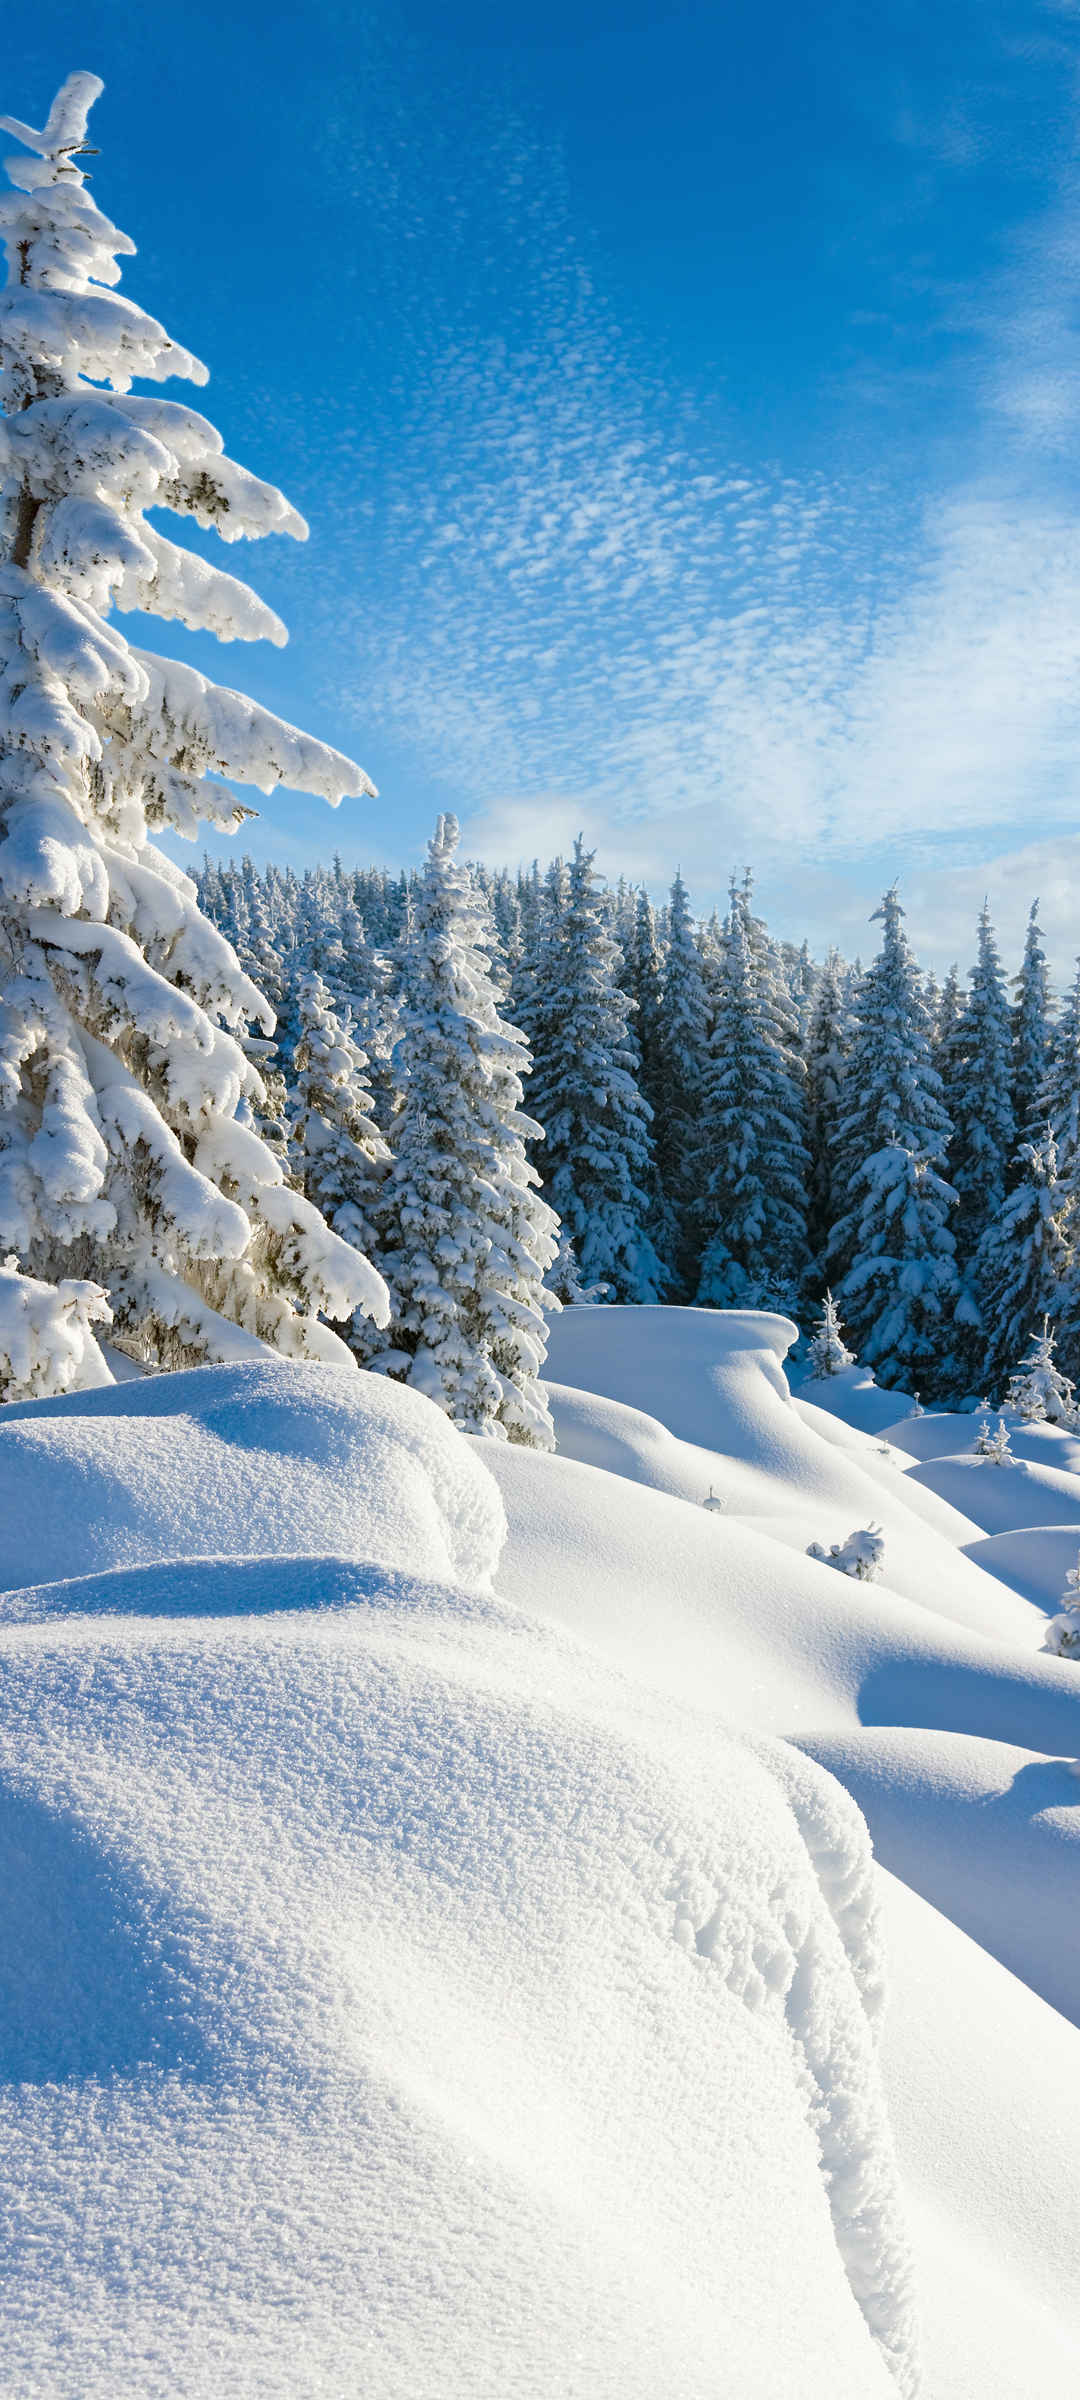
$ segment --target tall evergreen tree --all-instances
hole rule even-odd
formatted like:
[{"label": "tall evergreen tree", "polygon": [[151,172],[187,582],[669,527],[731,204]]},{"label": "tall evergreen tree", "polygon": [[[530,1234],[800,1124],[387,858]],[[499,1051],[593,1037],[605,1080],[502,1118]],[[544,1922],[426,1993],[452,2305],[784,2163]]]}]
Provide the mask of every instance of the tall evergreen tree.
[{"label": "tall evergreen tree", "polygon": [[818,979],[806,1037],[807,1116],[809,1155],[807,1241],[815,1265],[824,1258],[832,1225],[839,1212],[839,1199],[834,1187],[847,1069],[852,1039],[852,1014],[849,990],[837,952],[830,951]]},{"label": "tall evergreen tree", "polygon": [[1080,965],[1053,1032],[1049,1055],[1038,1098],[1037,1111],[1040,1124],[1049,1126],[1054,1135],[1057,1151],[1059,1177],[1071,1189],[1080,1164],[1080,986]]},{"label": "tall evergreen tree", "polygon": [[949,1178],[959,1197],[954,1223],[959,1264],[966,1271],[985,1231],[1004,1199],[1008,1163],[1014,1146],[1014,1124],[1011,1093],[1012,1071],[1012,1027],[1008,998],[987,904],[984,900],[978,927],[978,955],[972,971],[967,1002],[956,1034],[961,1068],[944,1096],[953,1122],[948,1158]]},{"label": "tall evergreen tree", "polygon": [[960,982],[958,968],[955,963],[949,968],[932,1016],[928,990],[923,988],[924,1014],[932,1061],[940,1080],[942,1101],[951,1127],[953,1123],[953,1111],[961,1094],[965,1071],[965,1043],[964,1020],[967,995]]},{"label": "tall evergreen tree", "polygon": [[458,856],[458,822],[441,816],[416,894],[406,966],[403,1022],[404,1094],[395,1129],[395,1155],[379,1201],[380,1253],[390,1287],[392,1310],[387,1346],[374,1362],[426,1394],[464,1429],[542,1448],[553,1448],[553,1432],[540,1372],[547,1347],[541,1281],[557,1250],[557,1225],[526,1156],[525,1139],[540,1130],[522,1111],[522,1080],[530,1065],[524,1036],[501,1019],[492,959],[496,936],[481,894]]},{"label": "tall evergreen tree", "polygon": [[977,1262],[985,1335],[980,1380],[989,1397],[1000,1406],[1009,1377],[1031,1328],[1056,1312],[1063,1300],[1071,1262],[1071,1244],[1063,1222],[1066,1195],[1059,1181],[1056,1142],[1049,1127],[1038,1142],[1021,1144],[1017,1160],[1018,1178],[984,1235]]},{"label": "tall evergreen tree", "polygon": [[929,1037],[932,1049],[937,1041],[942,1005],[942,990],[934,973],[928,970],[923,978],[923,992]]},{"label": "tall evergreen tree", "polygon": [[206,379],[206,370],[137,307],[114,294],[118,256],[133,249],[90,199],[79,163],[99,80],[81,73],[65,83],[41,132],[6,118],[2,126],[32,154],[7,168],[15,188],[0,203],[9,279],[0,306],[0,908],[4,978],[0,998],[0,1247],[49,1284],[89,1276],[108,1291],[119,1345],[163,1365],[232,1356],[258,1338],[298,1357],[350,1358],[321,1318],[385,1311],[386,1291],[370,1264],[332,1233],[237,1110],[259,1096],[258,1078],[237,1037],[250,1019],[272,1032],[272,1011],[199,907],[195,885],[149,837],[159,828],[193,836],[200,820],[232,825],[247,815],[225,781],[304,787],[333,801],[374,788],[355,765],[189,667],[133,648],[107,619],[113,607],[147,612],[228,638],[285,640],[282,624],[244,585],[165,537],[147,513],[167,508],[227,536],[307,532],[280,494],[226,459],[214,428],[184,404],[131,394],[132,380]]},{"label": "tall evergreen tree", "polygon": [[655,915],[647,892],[643,886],[637,894],[634,920],[626,954],[626,988],[635,1008],[634,1024],[639,1060],[638,1085],[652,1112],[655,1142],[663,1099],[665,1069],[664,1050],[664,986]]},{"label": "tall evergreen tree", "polygon": [[874,916],[884,927],[881,955],[861,980],[847,1087],[848,1110],[840,1131],[840,1185],[848,1202],[833,1231],[830,1254],[840,1274],[836,1295],[861,1355],[885,1385],[906,1384],[936,1392],[954,1371],[958,1309],[965,1330],[973,1314],[962,1298],[949,1219],[956,1197],[942,1174],[950,1128],[943,1104],[941,1081],[930,1056],[926,1010],[917,967],[906,938],[900,901],[892,888]]},{"label": "tall evergreen tree", "polygon": [[681,871],[677,872],[670,892],[667,947],[663,979],[661,1023],[662,1078],[655,1127],[658,1164],[662,1186],[671,1205],[675,1224],[675,1262],[679,1290],[691,1291],[700,1243],[695,1217],[695,1160],[700,1139],[702,1098],[709,1062],[709,1005],[702,962]]},{"label": "tall evergreen tree", "polygon": [[645,889],[637,894],[635,915],[625,956],[625,987],[634,1007],[633,1029],[637,1055],[637,1083],[652,1117],[652,1167],[649,1184],[653,1241],[658,1255],[672,1270],[672,1282],[667,1286],[668,1296],[677,1285],[675,1270],[679,1249],[679,1224],[674,1204],[666,1187],[660,1139],[665,1097],[664,1015],[662,969],[655,915]]},{"label": "tall evergreen tree", "polygon": [[353,1038],[350,1024],[339,1019],[322,977],[313,971],[302,979],[299,1004],[300,1033],[295,1052],[295,1103],[290,1132],[290,1162],[304,1192],[336,1232],[354,1248],[367,1252],[379,1243],[376,1222],[381,1191],[391,1152],[373,1118],[366,1057]]},{"label": "tall evergreen tree", "polygon": [[605,923],[606,914],[594,872],[594,853],[586,851],[579,836],[564,889],[551,890],[547,930],[538,961],[528,1029],[536,1063],[529,1101],[544,1131],[543,1187],[572,1245],[582,1286],[605,1285],[611,1300],[652,1303],[662,1298],[667,1276],[653,1239],[656,1208],[649,1109],[638,1088],[636,1048],[630,1031],[631,1001],[619,982],[620,952]]},{"label": "tall evergreen tree", "polygon": [[806,1263],[806,1153],[802,1138],[802,1096],[778,1037],[774,997],[769,988],[767,951],[754,937],[747,891],[733,888],[696,1152],[702,1245],[697,1304],[724,1307],[793,1306]]},{"label": "tall evergreen tree", "polygon": [[1050,1050],[1050,987],[1036,900],[1031,904],[1022,967],[1014,981],[1015,999],[1012,1014],[1012,1082],[1011,1093],[1014,1121],[1018,1139],[1031,1142],[1037,1138],[1041,1092]]}]

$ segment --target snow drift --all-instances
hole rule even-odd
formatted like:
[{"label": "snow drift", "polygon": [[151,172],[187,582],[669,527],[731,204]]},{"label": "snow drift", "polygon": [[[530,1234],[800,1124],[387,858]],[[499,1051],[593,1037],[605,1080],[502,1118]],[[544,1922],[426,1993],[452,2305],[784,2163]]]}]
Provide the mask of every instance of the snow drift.
[{"label": "snow drift", "polygon": [[[368,2392],[376,2396],[709,2393],[869,2396],[916,2389],[910,2272],[874,2046],[881,1978],[868,1844],[857,1810],[817,1764],[656,1692],[490,1590],[503,1519],[483,1458],[425,1402],[371,1377],[271,1365],[200,1372],[8,1412],[0,1426],[0,1471],[10,1521],[0,1642],[0,1870],[8,1929],[0,1969],[0,2149],[8,2201],[3,2349],[13,2387],[51,2395]],[[18,1585],[50,1490],[62,1505],[38,1531],[53,1580]]]},{"label": "snow drift", "polygon": [[318,1371],[268,1358],[258,1363],[179,1373],[5,1409],[0,1417],[0,1588],[160,1560],[326,1552],[471,1584],[490,1585],[505,1528],[498,1497],[481,1464],[438,1411],[403,1386],[332,1366]]},{"label": "snow drift", "polygon": [[[913,1479],[913,1462],[970,1453],[973,1418],[908,1417],[903,1393],[880,1393],[858,1369],[789,1398],[780,1364],[790,1331],[783,1320],[684,1312],[568,1311],[553,1329],[554,1412],[563,1456],[493,1458],[511,1528],[498,1586],[531,1614],[567,1629],[610,1663],[703,1712],[796,1739],[851,1787],[890,1874],[876,1877],[890,1937],[882,2061],[915,2243],[928,2387],[937,2400],[1026,2400],[1077,2380],[1080,2342],[1071,2235],[1080,2193],[1080,1961],[1072,1931],[1076,1827],[1080,1819],[1080,1673],[1042,1651],[1050,1589],[1072,1528],[983,1536],[979,1523]],[[874,1520],[886,1525],[884,1582],[867,1587],[805,1557],[808,1538],[834,1539]],[[1040,1427],[1013,1433],[1017,1455],[1056,1472],[1042,1483],[1048,1502],[1080,1460],[1076,1438]],[[715,1514],[700,1506],[711,1487],[725,1505]]]},{"label": "snow drift", "polygon": [[[917,2388],[910,2226],[933,2400],[1019,2400],[1075,2381],[1080,2343],[1073,2256],[1080,2148],[1080,1952],[1072,1930],[1080,1792],[1080,1673],[1040,1648],[1070,1523],[992,1533],[920,1478],[963,1456],[972,1421],[897,1418],[887,1442],[844,1419],[851,1394],[788,1395],[785,1321],[735,1313],[568,1309],[552,1333],[558,1455],[465,1440],[422,1398],[372,1377],[274,1364],[211,1370],[6,1411],[0,1422],[0,1874],[9,1934],[0,1963],[0,2158],[8,2192],[3,2331],[12,2384],[37,2395],[370,2392],[375,2400],[655,2399],[658,2392],[862,2400]],[[884,1581],[859,1584],[804,1553],[872,1521],[884,1524]],[[1071,1438],[1031,1436],[1029,1489],[1080,1499]]]}]

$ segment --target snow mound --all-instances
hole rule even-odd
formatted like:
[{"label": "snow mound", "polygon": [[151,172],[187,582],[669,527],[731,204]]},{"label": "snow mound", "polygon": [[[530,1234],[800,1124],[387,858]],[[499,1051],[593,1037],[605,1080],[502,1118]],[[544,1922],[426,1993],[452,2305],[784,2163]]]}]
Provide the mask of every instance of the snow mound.
[{"label": "snow mound", "polygon": [[762,1528],[695,1508],[579,1463],[501,1447],[489,1460],[503,1494],[510,1530],[499,1574],[499,1590],[533,1618],[562,1629],[654,1690],[750,1730],[791,1736],[877,1725],[922,1726],[1020,1744],[1035,1752],[1080,1756],[1080,1672],[1043,1654],[1044,1613],[1015,1598],[1024,1640],[990,1640],[880,1585],[865,1585],[797,1552],[782,1550]]},{"label": "snow mound", "polygon": [[539,2400],[576,2389],[602,2400],[767,2391],[781,2400],[859,2400],[917,2389],[910,2276],[875,2045],[882,1979],[869,1846],[858,1811],[815,1762],[654,1691],[488,1590],[503,1513],[481,1455],[424,1400],[359,1374],[219,1368],[16,1412],[0,1427],[6,1499],[47,1461],[69,1508],[104,1518],[74,1575],[7,1592],[0,1629],[0,2172],[20,2201],[7,2220],[0,2314],[7,2380],[48,2400],[233,2392],[248,2400],[362,2389],[380,2400]]},{"label": "snow mound", "polygon": [[988,1535],[967,1544],[967,1553],[978,1564],[1047,1613],[1055,1614],[1061,1604],[1068,1573],[1076,1567],[1080,1550],[1080,1528],[1075,1523],[1066,1525],[1042,1525]]},{"label": "snow mound", "polygon": [[[902,1418],[887,1429],[889,1441],[919,1463],[971,1454],[979,1430],[980,1418],[975,1414],[960,1412],[927,1412],[919,1418]],[[1026,1423],[1010,1410],[989,1412],[992,1427],[1001,1413],[1009,1429],[1011,1447],[1016,1458],[1080,1475],[1080,1440],[1075,1433],[1057,1425]]]},{"label": "snow mound", "polygon": [[1075,1903],[1080,1864],[1080,1806],[1073,1760],[1033,1753],[1002,1741],[932,1731],[865,1728],[854,1734],[819,1736],[806,1742],[809,1752],[841,1779],[866,1816],[878,1858],[1063,2014],[1080,2024],[1080,1914]]},{"label": "snow mound", "polygon": [[786,1472],[798,1454],[797,1429],[781,1365],[798,1332],[789,1319],[760,1312],[661,1307],[631,1308],[583,1305],[564,1310],[551,1323],[547,1363],[549,1377],[658,1417],[671,1435],[769,1471],[778,1459]]},{"label": "snow mound", "polygon": [[857,1362],[831,1376],[820,1378],[811,1377],[805,1369],[793,1369],[790,1383],[801,1401],[833,1416],[853,1429],[878,1438],[887,1432],[892,1440],[897,1420],[911,1404],[911,1396],[890,1388],[878,1386],[871,1370]]},{"label": "snow mound", "polygon": [[[571,1355],[563,1341],[555,1369],[569,1380],[553,1394],[559,1454],[502,1453],[491,1462],[506,1500],[509,1530],[499,1590],[652,1691],[717,1722],[786,1736],[839,1778],[865,1810],[884,1863],[875,1880],[891,1934],[882,2058],[915,2236],[929,2388],[938,2400],[1018,2400],[1075,2383],[1080,2339],[1071,2247],[1078,2189],[1080,1960],[1073,1924],[1080,1809],[1080,1671],[1042,1651],[1046,1605],[1056,1605],[1079,1536],[1068,1523],[983,1534],[987,1479],[997,1477],[1004,1515],[1034,1489],[1042,1516],[1074,1479],[1066,1435],[1040,1427],[1013,1435],[1032,1471],[984,1469],[955,1454],[975,1437],[972,1417],[890,1423],[888,1458],[869,1432],[809,1400],[788,1403],[775,1386],[775,1321],[755,1336],[718,1313],[696,1338],[706,1361],[671,1431],[662,1419],[679,1372],[678,1340],[666,1362],[652,1312],[573,1312]],[[886,1583],[865,1586],[803,1556],[807,1536],[836,1538],[870,1517],[886,1524]],[[744,1443],[724,1394],[738,1377],[751,1430]],[[931,1489],[940,1455],[960,1469],[957,1484]],[[701,1505],[711,1484],[724,1503],[715,1514]],[[642,1319],[636,1373],[631,1313]],[[927,1482],[912,1453],[925,1445]]]},{"label": "snow mound", "polygon": [[[750,1312],[574,1306],[554,1321],[549,1354],[549,1395],[559,1454],[700,1504],[712,1488],[728,1513],[753,1523],[800,1554],[812,1543],[844,1542],[854,1526],[879,1524],[885,1537],[885,1585],[905,1598],[982,1633],[1036,1639],[1030,1609],[964,1553],[981,1528],[912,1480],[900,1458],[886,1465],[873,1442],[846,1430],[838,1443],[831,1419],[790,1398],[781,1363],[795,1331],[787,1320]],[[651,1410],[673,1412],[661,1421]]]},{"label": "snow mound", "polygon": [[105,1568],[176,1559],[320,1552],[378,1562],[425,1577],[489,1588],[505,1533],[498,1497],[479,1460],[442,1415],[415,1393],[369,1373],[269,1359],[227,1367],[203,1368],[5,1409],[0,1418],[0,1589],[52,1581]]},{"label": "snow mound", "polygon": [[905,1479],[934,1491],[988,1534],[1052,1525],[1075,1524],[1080,1529],[1080,1477],[1063,1468],[1020,1459],[1001,1465],[973,1456],[945,1456],[927,1460],[910,1468]]}]

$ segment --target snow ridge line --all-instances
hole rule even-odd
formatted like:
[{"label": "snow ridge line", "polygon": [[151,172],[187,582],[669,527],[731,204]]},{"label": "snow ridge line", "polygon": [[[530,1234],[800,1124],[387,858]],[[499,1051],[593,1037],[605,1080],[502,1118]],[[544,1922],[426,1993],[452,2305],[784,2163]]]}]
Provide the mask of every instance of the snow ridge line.
[{"label": "snow ridge line", "polygon": [[903,2400],[917,2400],[921,2384],[913,2263],[904,2225],[891,2129],[876,2078],[876,2033],[885,1997],[870,1840],[860,1813],[833,1777],[803,1773],[807,1760],[780,1741],[759,1740],[748,1745],[780,1783],[799,1829],[814,1886],[826,1904],[825,1920],[815,1910],[807,1887],[789,1879],[770,1894],[768,1911],[733,1946],[724,1903],[705,1872],[684,1871],[670,1893],[676,1902],[675,1939],[721,1970],[726,1987],[755,2015],[779,2006],[786,2023],[818,2148],[836,2244],[852,2294]]},{"label": "snow ridge line", "polygon": [[[851,2287],[905,2400],[920,2388],[913,2263],[904,2232],[892,2132],[884,2105],[869,2104],[868,2143],[861,2165],[852,2160],[845,2125],[856,2097],[866,2102],[874,2087],[862,2077],[850,2092],[831,2054],[828,2021],[814,2010],[815,1976],[804,1967],[817,1937],[813,1925],[788,2000],[789,2025],[819,2095],[817,2119],[822,2162],[838,2244]],[[821,1893],[858,1990],[871,2040],[876,2043],[886,1999],[884,1952],[873,1872],[873,1852],[865,1819],[845,1789],[832,1776],[804,1775],[805,1756],[782,1741],[763,1741],[756,1745],[785,1789]],[[796,2024],[792,2005],[802,1986],[806,1997]]]}]

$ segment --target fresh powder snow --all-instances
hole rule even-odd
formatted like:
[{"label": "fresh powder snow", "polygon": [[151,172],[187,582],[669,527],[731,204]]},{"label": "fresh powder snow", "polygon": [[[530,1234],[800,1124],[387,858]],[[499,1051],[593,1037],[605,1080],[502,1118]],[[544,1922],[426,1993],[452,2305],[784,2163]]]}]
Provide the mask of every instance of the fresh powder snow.
[{"label": "fresh powder snow", "polygon": [[[920,1480],[935,1461],[979,1482],[1014,1474],[969,1457],[974,1418],[898,1412],[887,1445],[832,1410],[864,1406],[850,1369],[791,1395],[783,1366],[794,1328],[765,1314],[598,1306],[567,1309],[550,1326],[556,1452],[464,1436],[425,1396],[375,1374],[262,1359],[16,1405],[0,1416],[0,1839],[10,1928],[0,1975],[0,2139],[9,2205],[4,2345],[13,2386],[47,2394],[370,2391],[379,2400],[661,2392],[1011,2400],[1065,2383],[1080,2334],[1070,2259],[1079,2141],[1080,1946],[1070,1931],[1080,1837],[1080,1673],[1042,1647],[1064,1580],[1024,1590],[977,1552],[993,1535]],[[1029,1487],[1080,1494],[1074,1435],[1053,1426],[1018,1427]],[[871,1523],[885,1527],[881,1580],[865,1583],[805,1554]]]},{"label": "fresh powder snow", "polygon": [[868,1840],[857,1810],[814,1762],[669,1694],[498,1588],[503,1509],[485,1460],[496,1453],[576,1474],[535,1450],[469,1442],[425,1398],[372,1376],[271,1363],[196,1371],[4,1412],[0,1470],[12,1532],[0,1626],[0,1844],[10,1908],[0,1987],[2,2171],[18,2203],[7,2230],[6,2371],[34,2392],[142,2392],[603,2393],[733,2390],[868,2396],[917,2389],[911,2262],[877,2055],[883,1973]]}]

